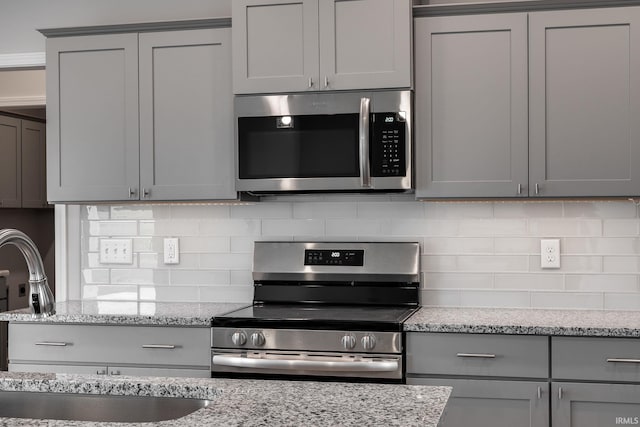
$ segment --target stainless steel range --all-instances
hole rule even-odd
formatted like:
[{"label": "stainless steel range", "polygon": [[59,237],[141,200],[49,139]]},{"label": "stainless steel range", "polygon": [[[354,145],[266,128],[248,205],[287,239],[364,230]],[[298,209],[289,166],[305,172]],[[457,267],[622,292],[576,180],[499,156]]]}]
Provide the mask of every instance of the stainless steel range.
[{"label": "stainless steel range", "polygon": [[404,338],[401,325],[418,307],[419,279],[419,247],[417,243],[309,242],[256,242],[254,253],[254,305],[214,318],[212,332],[212,375],[230,377],[291,377],[398,382],[404,382]]}]

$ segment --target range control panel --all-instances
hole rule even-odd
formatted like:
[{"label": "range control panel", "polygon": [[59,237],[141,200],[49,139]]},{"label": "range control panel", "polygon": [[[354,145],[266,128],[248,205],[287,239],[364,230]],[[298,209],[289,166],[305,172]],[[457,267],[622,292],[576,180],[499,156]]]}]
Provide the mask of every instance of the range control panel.
[{"label": "range control panel", "polygon": [[325,250],[305,249],[305,265],[327,265],[350,266],[364,266],[364,250]]}]

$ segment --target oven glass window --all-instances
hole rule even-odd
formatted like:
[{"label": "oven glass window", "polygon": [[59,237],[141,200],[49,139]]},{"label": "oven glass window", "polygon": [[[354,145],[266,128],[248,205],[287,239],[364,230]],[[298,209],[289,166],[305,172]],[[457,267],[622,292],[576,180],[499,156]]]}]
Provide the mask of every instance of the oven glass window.
[{"label": "oven glass window", "polygon": [[285,178],[359,177],[358,114],[337,114],[335,115],[316,115],[284,117],[242,117],[238,119],[238,137],[239,175],[241,179]]}]

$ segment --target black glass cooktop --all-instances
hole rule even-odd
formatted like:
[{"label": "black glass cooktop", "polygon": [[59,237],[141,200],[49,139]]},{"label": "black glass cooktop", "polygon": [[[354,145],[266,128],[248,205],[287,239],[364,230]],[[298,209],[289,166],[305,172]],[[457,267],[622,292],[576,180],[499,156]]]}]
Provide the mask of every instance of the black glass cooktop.
[{"label": "black glass cooktop", "polygon": [[402,323],[419,307],[413,306],[344,306],[304,304],[293,304],[287,305],[269,304],[267,305],[256,305],[237,310],[214,318],[212,326],[228,327],[310,329],[363,330],[370,331],[402,331]]}]

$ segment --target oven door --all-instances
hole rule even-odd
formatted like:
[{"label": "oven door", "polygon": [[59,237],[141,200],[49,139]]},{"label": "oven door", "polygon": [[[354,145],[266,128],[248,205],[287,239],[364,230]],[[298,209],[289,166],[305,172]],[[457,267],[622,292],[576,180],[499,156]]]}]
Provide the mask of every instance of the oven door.
[{"label": "oven door", "polygon": [[212,373],[260,374],[284,376],[335,377],[343,377],[373,379],[402,380],[402,355],[374,354],[352,354],[321,352],[265,351],[212,349]]}]

